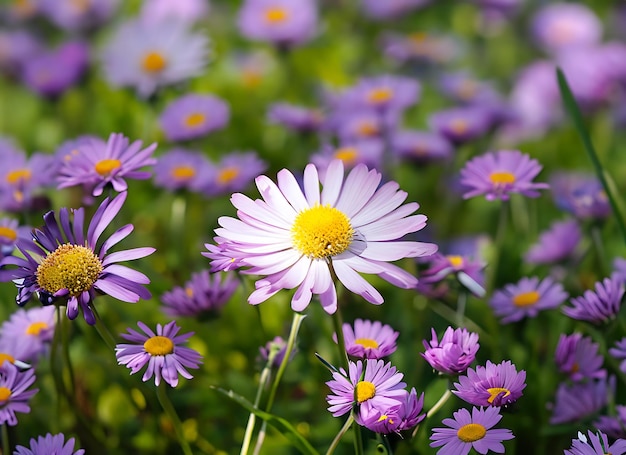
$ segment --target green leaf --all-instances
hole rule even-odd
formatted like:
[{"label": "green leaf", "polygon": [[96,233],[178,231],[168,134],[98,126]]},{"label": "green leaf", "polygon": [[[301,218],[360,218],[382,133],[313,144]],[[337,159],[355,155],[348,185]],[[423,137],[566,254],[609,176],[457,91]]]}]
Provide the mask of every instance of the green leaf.
[{"label": "green leaf", "polygon": [[277,429],[282,434],[303,454],[320,455],[313,447],[287,420],[261,410],[257,408],[249,401],[240,395],[236,394],[232,391],[228,391],[218,387],[212,386],[210,387],[226,396]]}]

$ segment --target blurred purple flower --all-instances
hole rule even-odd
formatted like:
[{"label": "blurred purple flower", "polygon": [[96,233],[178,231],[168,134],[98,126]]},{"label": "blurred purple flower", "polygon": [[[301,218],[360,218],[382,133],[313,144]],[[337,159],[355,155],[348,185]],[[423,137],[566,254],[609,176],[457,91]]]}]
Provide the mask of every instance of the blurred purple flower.
[{"label": "blurred purple flower", "polygon": [[603,415],[598,417],[598,418],[593,424],[594,427],[603,432],[613,439],[626,439],[626,406],[622,405],[616,405],[615,408],[616,416],[609,416]]},{"label": "blurred purple flower", "polygon": [[461,53],[460,44],[452,36],[432,34],[421,32],[405,35],[389,34],[383,38],[383,43],[384,53],[389,57],[401,63],[414,62],[426,65],[444,64],[452,62]]},{"label": "blurred purple flower", "polygon": [[595,283],[595,292],[591,290],[586,290],[582,296],[570,299],[573,307],[563,307],[562,310],[564,314],[574,319],[586,321],[597,324],[605,322],[616,317],[620,309],[625,290],[624,280],[621,279],[619,275],[613,274],[610,278],[606,278],[602,281]]},{"label": "blurred purple flower", "polygon": [[[9,256],[14,252],[16,243],[20,238],[25,240],[30,239],[31,228],[26,226],[20,226],[17,219],[2,217],[0,220],[0,263],[5,256]],[[2,272],[0,270],[0,277],[2,276]]]},{"label": "blurred purple flower", "polygon": [[360,79],[357,84],[342,93],[339,101],[344,108],[361,109],[372,109],[377,112],[396,111],[401,111],[417,103],[419,100],[421,92],[421,86],[417,79],[413,78],[388,74],[378,76]]},{"label": "blurred purple flower", "polygon": [[18,360],[29,363],[33,363],[37,361],[42,354],[46,353],[50,345],[55,330],[56,320],[56,309],[52,306],[38,307],[27,310],[19,309],[11,315],[10,319],[3,322],[0,328],[0,345],[4,346],[13,343],[19,344],[21,348],[19,354]]},{"label": "blurred purple flower", "polygon": [[[271,366],[273,368],[279,368],[285,358],[287,346],[287,342],[281,336],[276,336],[273,340],[269,341],[265,346],[261,346],[259,349],[262,359],[266,362],[268,361],[271,355],[273,355],[273,360]],[[290,360],[292,360],[296,352],[296,349],[293,349],[290,356]]]},{"label": "blurred purple flower", "polygon": [[179,0],[175,1],[167,0],[150,0],[143,2],[140,14],[141,19],[146,23],[157,24],[163,21],[180,21],[188,24],[192,24],[207,17],[209,9],[209,0]]},{"label": "blurred purple flower", "polygon": [[29,31],[21,29],[11,30],[4,29],[0,31],[0,70],[7,73],[10,76],[17,76],[21,73],[23,66],[38,54],[42,52],[42,44],[36,36]]},{"label": "blurred purple flower", "polygon": [[579,219],[606,219],[611,213],[611,209],[610,204],[601,182],[593,175],[576,172],[556,172],[551,175],[549,181],[552,195],[555,203],[558,208],[567,212]]},{"label": "blurred purple flower", "polygon": [[606,435],[600,431],[596,434],[589,429],[587,435],[588,434],[589,438],[585,437],[580,431],[578,434],[578,439],[573,439],[571,448],[564,451],[564,455],[622,455],[626,454],[626,440],[619,439],[610,445]]},{"label": "blurred purple flower", "polygon": [[452,157],[453,153],[453,148],[451,143],[444,137],[438,134],[425,131],[409,130],[405,130],[394,133],[391,139],[391,147],[394,154],[405,160],[422,164],[439,161],[446,160]]},{"label": "blurred purple flower", "polygon": [[489,111],[480,107],[466,106],[439,111],[429,116],[428,123],[431,130],[446,138],[454,144],[459,145],[475,140],[485,135],[492,125],[492,118]]},{"label": "blurred purple flower", "polygon": [[448,327],[444,333],[440,342],[439,342],[434,328],[431,329],[432,337],[430,342],[423,340],[425,352],[421,354],[434,370],[444,374],[453,375],[457,375],[466,371],[469,366],[474,360],[479,347],[478,338],[478,334],[471,332],[464,328],[453,329],[452,327]]},{"label": "blurred purple flower", "polygon": [[626,337],[625,337],[615,343],[615,346],[609,349],[609,354],[616,359],[621,361],[619,368],[622,372],[626,373]]},{"label": "blurred purple flower", "polygon": [[400,17],[414,10],[425,6],[429,4],[431,0],[387,0],[383,1],[375,0],[361,0],[363,12],[370,18],[377,20],[388,20]]},{"label": "blurred purple flower", "polygon": [[364,164],[370,168],[378,169],[381,167],[384,150],[384,146],[383,142],[377,139],[366,139],[364,140],[343,142],[336,148],[329,145],[325,145],[320,152],[313,154],[310,158],[310,162],[315,164],[322,179],[325,177],[327,167],[334,160],[338,159],[342,161],[346,169],[350,169],[359,164]]},{"label": "blurred purple flower", "polygon": [[206,196],[213,196],[226,194],[246,190],[258,175],[259,175],[267,169],[267,164],[261,160],[256,152],[251,151],[247,152],[233,152],[228,154],[222,155],[220,162],[214,165],[216,176],[214,180],[205,183],[201,190]]},{"label": "blurred purple flower", "polygon": [[75,438],[70,438],[65,442],[65,435],[61,433],[54,435],[47,433],[46,436],[38,436],[36,440],[33,438],[30,439],[30,444],[28,448],[20,445],[16,446],[13,455],[84,455],[85,451],[84,449],[74,450]]},{"label": "blurred purple flower", "polygon": [[158,157],[153,169],[154,171],[154,181],[155,185],[173,191],[185,189],[190,191],[201,192],[205,185],[209,182],[214,181],[217,176],[217,171],[215,167],[202,152],[179,148],[175,148]]},{"label": "blurred purple flower", "polygon": [[273,103],[269,108],[267,115],[268,121],[272,123],[279,124],[287,128],[301,133],[316,132],[323,126],[324,120],[324,116],[320,110],[307,108],[287,103]]},{"label": "blurred purple flower", "polygon": [[244,265],[243,260],[247,255],[246,254],[236,250],[232,244],[222,237],[218,236],[214,237],[215,245],[206,243],[204,246],[207,248],[207,252],[200,253],[211,260],[210,272],[213,273],[220,271],[228,271],[235,270]]},{"label": "blurred purple flower", "polygon": [[526,372],[522,370],[518,372],[514,364],[508,360],[496,365],[488,360],[485,367],[478,365],[475,370],[470,367],[464,376],[459,376],[458,382],[454,384],[455,390],[451,391],[465,401],[476,406],[505,406],[513,403],[519,399],[523,394],[522,390],[526,387]]},{"label": "blurred purple flower", "polygon": [[553,425],[579,421],[601,410],[607,403],[610,396],[614,395],[615,391],[615,377],[612,376],[607,379],[605,378],[583,382],[570,383],[566,382],[560,383],[557,390],[554,404],[550,404],[552,412],[549,423]]},{"label": "blurred purple flower", "polygon": [[169,103],[158,119],[168,141],[183,141],[203,137],[214,131],[225,128],[228,123],[230,115],[229,105],[223,100],[215,96],[195,94],[184,95]]},{"label": "blurred purple flower", "polygon": [[[343,324],[343,332],[345,344],[345,349],[348,355],[359,358],[374,359],[379,359],[391,355],[396,349],[396,343],[399,333],[390,326],[377,321],[373,322],[369,320],[356,319],[354,322],[354,327],[347,323]],[[337,342],[337,337],[335,333],[332,338]]]},{"label": "blurred purple flower", "polygon": [[539,241],[531,247],[524,257],[525,261],[531,264],[550,264],[564,261],[572,257],[582,238],[582,234],[579,226],[577,220],[565,220],[567,221],[554,222],[548,230],[542,232],[539,237]]},{"label": "blurred purple flower", "polygon": [[38,389],[29,389],[35,381],[34,369],[28,369],[24,371],[20,371],[16,366],[11,363],[4,361],[0,366],[0,424],[6,424],[10,426],[14,426],[18,424],[16,412],[25,413],[29,413],[31,409],[28,403],[29,399],[38,392]]},{"label": "blurred purple flower", "polygon": [[561,334],[555,352],[555,362],[560,372],[566,373],[571,380],[579,382],[589,378],[598,379],[606,377],[606,370],[602,369],[603,357],[598,351],[599,345],[593,342],[592,337],[584,337],[579,333],[575,333],[570,335]]},{"label": "blurred purple flower", "polygon": [[406,392],[404,396],[399,399],[400,403],[399,407],[395,405],[386,410],[377,410],[364,421],[361,424],[373,432],[385,434],[396,433],[413,428],[425,418],[425,414],[422,413],[423,409],[424,393],[422,393],[418,399],[415,388],[412,388],[410,392]]},{"label": "blurred purple flower", "polygon": [[144,334],[128,327],[128,333],[123,333],[119,336],[132,343],[128,344],[118,344],[115,349],[118,365],[125,365],[131,370],[131,374],[135,374],[145,366],[149,365],[141,379],[145,382],[155,376],[155,385],[159,386],[162,379],[172,387],[177,387],[179,379],[178,374],[189,380],[193,377],[186,368],[197,369],[202,363],[202,356],[196,351],[182,345],[192,336],[193,332],[177,335],[180,329],[173,320],[164,326],[157,324],[156,333],[140,320],[137,324]]},{"label": "blurred purple flower", "polygon": [[113,16],[120,0],[37,0],[41,13],[57,26],[68,31],[75,31],[92,29],[108,21]]},{"label": "blurred purple flower", "polygon": [[429,263],[428,268],[420,273],[420,281],[424,284],[432,284],[440,282],[451,275],[472,293],[480,297],[484,296],[485,292],[484,285],[484,277],[483,270],[486,264],[481,259],[475,259],[470,256],[466,256],[455,254],[443,255],[445,254],[436,253],[427,259]]}]

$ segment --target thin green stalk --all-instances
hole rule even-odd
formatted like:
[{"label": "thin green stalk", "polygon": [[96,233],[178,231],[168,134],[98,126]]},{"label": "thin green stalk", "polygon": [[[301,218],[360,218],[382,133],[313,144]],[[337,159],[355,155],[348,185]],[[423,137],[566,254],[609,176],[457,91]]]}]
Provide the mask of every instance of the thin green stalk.
[{"label": "thin green stalk", "polygon": [[494,242],[492,259],[487,269],[486,290],[488,294],[492,291],[495,285],[497,272],[501,255],[508,223],[508,216],[509,206],[508,201],[501,201],[500,211],[497,229],[496,232]]},{"label": "thin green stalk", "polygon": [[427,412],[426,417],[427,418],[431,417],[434,414],[443,406],[452,395],[452,393],[448,388],[433,407]]},{"label": "thin green stalk", "polygon": [[95,326],[96,330],[107,346],[110,350],[115,351],[116,344],[115,339],[104,323],[99,315],[95,306],[91,306],[95,316],[96,322]]},{"label": "thin green stalk", "polygon": [[9,437],[7,424],[5,423],[3,424],[2,425],[2,430],[1,436],[2,434],[2,453],[7,455],[11,453],[10,450]]},{"label": "thin green stalk", "polygon": [[348,357],[345,346],[345,339],[343,331],[343,319],[339,307],[332,317],[334,329],[337,337],[337,344],[339,352],[339,361],[341,365],[347,373],[349,370]]},{"label": "thin green stalk", "polygon": [[[271,366],[278,350],[271,350],[268,356],[267,362],[261,374],[257,391],[254,402],[254,408],[258,407],[264,390],[270,377],[271,370]],[[245,432],[240,453],[240,455],[244,455],[248,453],[249,448],[256,420],[256,416],[254,413],[250,413]]]},{"label": "thin green stalk", "polygon": [[[57,319],[57,325],[61,325],[62,346],[63,350],[63,359],[67,368],[70,381],[70,389],[75,391],[75,379],[73,366],[69,352],[69,335],[70,325],[71,321],[67,318],[61,318],[61,320]],[[57,316],[60,317],[60,314]]]},{"label": "thin green stalk", "polygon": [[601,231],[598,225],[594,224],[591,228],[590,231],[593,247],[595,250],[595,255],[598,266],[601,272],[602,276],[607,276],[606,267],[606,254],[604,246],[602,240]]},{"label": "thin green stalk", "polygon": [[326,455],[330,455],[334,452],[338,445],[340,441],[347,432],[352,424],[354,423],[354,419],[351,413],[343,426],[337,434],[333,440],[326,453]]},{"label": "thin green stalk", "polygon": [[177,413],[166,392],[167,383],[163,382],[157,387],[157,396],[160,404],[166,414],[167,414],[173,425],[180,445],[184,455],[194,455],[187,440],[185,439],[181,421],[180,420]]}]

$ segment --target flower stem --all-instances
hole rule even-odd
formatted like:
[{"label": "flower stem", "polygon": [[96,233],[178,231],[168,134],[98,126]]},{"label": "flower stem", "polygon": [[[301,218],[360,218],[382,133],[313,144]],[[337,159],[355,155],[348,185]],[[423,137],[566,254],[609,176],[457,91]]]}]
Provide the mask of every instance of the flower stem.
[{"label": "flower stem", "polygon": [[452,393],[448,388],[433,407],[427,412],[426,417],[427,418],[431,417],[434,414],[443,406],[452,395]]},{"label": "flower stem", "polygon": [[163,381],[157,388],[157,397],[165,413],[167,414],[173,425],[180,445],[184,455],[194,455],[187,440],[185,439],[182,424],[166,392],[166,385]]},{"label": "flower stem", "polygon": [[354,423],[354,419],[351,413],[343,426],[337,434],[333,440],[326,453],[326,455],[331,455],[337,447],[342,437],[346,434],[350,427]]},{"label": "flower stem", "polygon": [[7,455],[11,453],[10,450],[9,437],[7,423],[3,423],[2,426],[1,434],[2,440],[2,453]]},{"label": "flower stem", "polygon": [[339,351],[339,361],[342,367],[348,372],[349,368],[347,352],[345,346],[345,340],[343,330],[343,321],[341,313],[339,307],[332,317],[334,329],[337,337],[337,343]]},{"label": "flower stem", "polygon": [[99,315],[95,306],[91,306],[95,316],[96,322],[95,326],[96,330],[110,350],[115,351],[116,342],[113,336],[104,323]]},{"label": "flower stem", "polygon": [[[270,377],[271,370],[271,366],[278,351],[271,350],[268,356],[267,362],[260,376],[257,392],[254,403],[255,408],[258,407],[264,390]],[[245,432],[240,453],[240,455],[244,455],[248,453],[249,448],[256,420],[256,416],[254,413],[250,413]]]}]

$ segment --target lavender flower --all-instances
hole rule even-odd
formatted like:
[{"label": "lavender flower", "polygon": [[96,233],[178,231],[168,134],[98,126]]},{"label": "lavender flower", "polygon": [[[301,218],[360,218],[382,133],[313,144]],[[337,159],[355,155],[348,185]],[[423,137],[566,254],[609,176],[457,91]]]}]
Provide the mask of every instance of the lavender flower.
[{"label": "lavender flower", "polygon": [[83,0],[78,2],[75,0],[38,0],[38,5],[41,12],[52,22],[57,26],[68,31],[75,31],[91,29],[102,24],[112,17],[118,5],[118,0]]},{"label": "lavender flower", "polygon": [[429,125],[431,130],[444,137],[456,145],[460,145],[474,140],[485,135],[491,126],[491,116],[487,110],[475,107],[461,107],[440,111],[431,115],[428,120]]},{"label": "lavender flower", "polygon": [[325,178],[325,173],[327,168],[332,161],[338,159],[342,161],[346,169],[350,169],[359,164],[364,164],[370,168],[380,168],[384,152],[384,146],[383,142],[377,139],[368,139],[350,142],[343,142],[339,147],[335,148],[329,145],[325,145],[319,153],[314,154],[310,157],[310,161],[318,167],[321,178]]},{"label": "lavender flower", "polygon": [[551,405],[552,413],[549,421],[552,425],[564,423],[579,421],[599,411],[607,404],[609,395],[614,395],[615,387],[615,377],[611,376],[608,380],[605,378],[584,382],[570,383],[562,382],[558,387],[555,398],[555,403]]},{"label": "lavender flower", "polygon": [[14,353],[20,361],[31,363],[37,361],[40,356],[46,352],[52,340],[56,324],[55,317],[56,309],[52,306],[48,306],[29,309],[30,310],[19,309],[11,315],[10,319],[4,322],[0,328],[0,346],[5,346],[13,344],[19,346],[20,353]]},{"label": "lavender flower", "polygon": [[453,329],[452,327],[448,327],[439,343],[435,329],[431,329],[432,337],[431,341],[423,340],[423,343],[426,350],[422,355],[432,368],[441,373],[451,375],[457,375],[466,371],[469,366],[474,360],[479,347],[478,338],[478,334],[471,332],[464,328]]},{"label": "lavender flower", "polygon": [[38,436],[36,440],[33,438],[30,439],[30,444],[28,448],[20,445],[17,445],[12,455],[84,455],[85,451],[84,449],[74,450],[75,438],[70,438],[65,442],[65,435],[61,433],[54,435],[47,433],[46,436]]},{"label": "lavender flower", "polygon": [[372,431],[383,434],[396,433],[413,428],[425,418],[425,414],[422,413],[423,409],[424,393],[422,393],[418,399],[416,389],[412,388],[410,392],[405,393],[404,397],[401,398],[399,407],[395,405],[389,409],[383,412],[379,411],[372,414],[367,420],[362,422],[362,425]]},{"label": "lavender flower", "polygon": [[160,116],[159,121],[167,139],[171,141],[183,141],[203,137],[212,132],[224,128],[229,121],[230,111],[228,104],[223,100],[215,96],[210,95],[188,94],[174,100],[168,105]]},{"label": "lavender flower", "polygon": [[598,379],[606,377],[606,370],[602,369],[603,357],[598,351],[599,345],[593,342],[591,337],[584,337],[579,333],[575,333],[571,335],[561,334],[556,348],[555,357],[555,363],[560,371],[567,374],[572,381],[581,381],[585,379]]},{"label": "lavender flower", "polygon": [[525,256],[525,261],[534,264],[547,264],[560,262],[566,260],[572,256],[582,237],[582,233],[578,224],[575,220],[569,220],[553,223],[549,229],[541,233],[538,242],[531,247]]},{"label": "lavender flower", "polygon": [[452,392],[468,403],[478,406],[505,406],[515,402],[523,395],[522,391],[526,386],[526,372],[522,369],[519,373],[514,365],[509,361],[504,361],[499,364],[495,364],[488,360],[485,367],[481,366],[477,366],[475,370],[471,368],[467,370],[466,375],[458,378],[459,382],[454,384],[456,390],[452,390]]},{"label": "lavender flower", "polygon": [[170,0],[152,0],[142,3],[140,14],[141,19],[147,23],[156,24],[166,21],[176,20],[188,24],[192,24],[205,18],[209,12],[209,2],[206,0],[177,0],[175,3]]},{"label": "lavender flower", "polygon": [[626,337],[625,337],[615,343],[615,346],[609,349],[609,354],[618,360],[622,360],[619,367],[621,371],[626,373]]},{"label": "lavender flower", "polygon": [[158,157],[156,164],[154,166],[154,185],[173,191],[184,189],[195,192],[201,192],[208,182],[214,181],[217,177],[217,170],[215,167],[202,152],[179,148],[175,148]]},{"label": "lavender flower", "polygon": [[626,406],[622,405],[615,405],[616,416],[609,416],[603,415],[598,417],[598,418],[593,424],[594,427],[606,434],[613,439],[626,439]]},{"label": "lavender flower", "polygon": [[21,372],[14,364],[4,361],[0,367],[0,424],[6,424],[10,426],[14,426],[18,424],[16,412],[25,413],[30,413],[30,408],[28,402],[32,396],[38,392],[38,389],[29,389],[36,380],[33,368]]},{"label": "lavender flower", "polygon": [[605,278],[603,281],[595,283],[595,292],[590,290],[585,291],[582,297],[571,298],[572,307],[563,307],[562,312],[573,319],[588,321],[597,324],[605,322],[616,317],[620,309],[622,300],[625,290],[624,282],[619,275],[615,274],[609,278]]},{"label": "lavender flower", "polygon": [[269,121],[301,133],[316,132],[322,127],[324,120],[323,114],[318,109],[311,109],[286,103],[275,103],[270,106],[267,116]]},{"label": "lavender flower", "polygon": [[16,219],[6,217],[2,217],[0,220],[0,265],[3,258],[10,255],[14,252],[16,243],[20,239],[26,239],[30,238],[30,234],[31,228],[26,226],[20,226],[18,220]]},{"label": "lavender flower", "polygon": [[610,445],[607,438],[607,435],[600,431],[596,434],[589,430],[588,433],[589,438],[585,437],[580,431],[577,439],[573,439],[571,448],[564,451],[564,455],[605,455],[609,454],[614,455],[622,455],[626,454],[626,440],[622,439],[619,439]]},{"label": "lavender flower", "polygon": [[453,151],[452,144],[444,137],[438,134],[424,131],[405,130],[394,133],[391,140],[392,146],[392,151],[398,156],[405,160],[415,162],[421,164],[446,160],[452,157]]},{"label": "lavender flower", "polygon": [[267,164],[259,158],[257,153],[252,151],[246,152],[234,152],[223,155],[219,163],[215,164],[215,168],[216,176],[214,180],[205,183],[201,190],[207,196],[213,196],[226,194],[245,190],[259,174],[266,170]]},{"label": "lavender flower", "polygon": [[[399,333],[390,326],[377,321],[372,322],[368,320],[356,319],[354,322],[354,328],[349,324],[343,324],[343,332],[346,352],[353,357],[372,359],[380,359],[393,353],[396,349],[396,343]],[[334,340],[337,338],[335,333]]]},{"label": "lavender flower", "polygon": [[[287,346],[287,342],[281,336],[276,336],[275,338],[259,348],[260,353],[263,360],[264,360],[266,363],[273,354],[273,359],[271,367],[275,368],[279,368],[285,358]],[[293,349],[290,356],[290,360],[293,358],[296,352],[296,349]]]},{"label": "lavender flower", "polygon": [[598,220],[605,219],[611,214],[611,208],[608,198],[600,181],[594,176],[576,172],[559,172],[551,175],[549,182],[554,201],[558,208],[567,212],[579,219],[594,219]]}]

